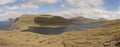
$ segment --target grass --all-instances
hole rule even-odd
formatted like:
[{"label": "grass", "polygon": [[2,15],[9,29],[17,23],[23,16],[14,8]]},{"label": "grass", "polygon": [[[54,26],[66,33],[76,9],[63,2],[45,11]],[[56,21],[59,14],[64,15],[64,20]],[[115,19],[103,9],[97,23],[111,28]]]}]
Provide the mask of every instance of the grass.
[{"label": "grass", "polygon": [[[67,32],[57,35],[45,35],[29,32],[18,32],[20,31],[16,32],[9,32],[11,31],[5,32],[0,32],[0,40],[2,40],[2,43],[5,42],[4,46],[5,45],[7,47],[11,46],[12,45],[14,47],[92,47],[97,46],[95,47],[102,46],[100,47],[104,46],[101,44],[104,43],[106,40],[111,39],[116,35],[120,35],[120,23],[119,25],[120,21],[118,20],[112,20],[114,21],[110,21],[104,24],[105,26],[102,28],[98,28],[85,30],[83,31],[73,31]],[[2,47],[3,45],[0,43],[0,44]]]},{"label": "grass", "polygon": [[[105,21],[104,23],[100,22],[95,22],[97,23],[104,24],[104,26],[100,28],[89,29],[82,31],[73,31],[65,32],[61,34],[57,35],[46,35],[40,34],[29,32],[18,32],[20,31],[13,32],[12,31],[4,32],[6,31],[0,32],[0,46],[5,47],[100,47],[98,46],[104,47],[104,45],[103,45],[106,40],[110,40],[114,38],[114,36],[120,36],[120,20],[113,20],[111,21]],[[115,47],[116,47],[114,42],[117,42],[115,41],[111,41],[110,44],[110,46]]]},{"label": "grass", "polygon": [[50,25],[57,26],[63,26],[68,25],[72,23],[70,20],[57,16],[55,16],[50,18],[42,17],[36,17],[34,21],[35,21],[35,24],[38,24],[44,26]]},{"label": "grass", "polygon": [[59,27],[71,24],[71,22],[67,19],[61,17],[48,15],[24,15],[20,17],[16,20],[14,21],[16,21],[13,25],[11,29],[14,30],[23,30],[27,29],[32,26],[39,27],[53,27],[51,28]]}]

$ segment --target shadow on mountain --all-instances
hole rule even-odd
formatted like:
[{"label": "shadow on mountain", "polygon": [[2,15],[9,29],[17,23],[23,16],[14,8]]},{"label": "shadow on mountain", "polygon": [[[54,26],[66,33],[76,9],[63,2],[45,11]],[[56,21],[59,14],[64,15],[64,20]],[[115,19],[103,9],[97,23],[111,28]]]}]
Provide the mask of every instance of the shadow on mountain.
[{"label": "shadow on mountain", "polygon": [[36,33],[48,35],[55,35],[60,34],[64,32],[65,32],[65,27],[59,27],[55,28],[43,27],[28,27],[30,28],[22,31],[26,31],[27,33],[27,31]]}]

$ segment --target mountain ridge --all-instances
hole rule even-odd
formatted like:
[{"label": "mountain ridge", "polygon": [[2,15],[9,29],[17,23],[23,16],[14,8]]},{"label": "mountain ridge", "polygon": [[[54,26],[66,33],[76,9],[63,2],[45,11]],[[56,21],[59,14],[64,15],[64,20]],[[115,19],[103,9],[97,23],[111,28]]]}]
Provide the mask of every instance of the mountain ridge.
[{"label": "mountain ridge", "polygon": [[[71,23],[69,20],[58,16],[48,15],[34,15],[30,14],[30,16],[28,13],[27,15],[23,15],[20,17],[16,18],[15,23],[13,24],[11,28],[12,30],[16,28],[16,29],[21,28],[19,29],[24,29],[25,27],[25,29],[29,27],[30,26],[32,26],[41,27],[39,26],[43,27],[57,27],[66,25]],[[54,24],[53,25],[53,23],[54,23]],[[45,25],[46,26],[44,26],[44,25]]]}]

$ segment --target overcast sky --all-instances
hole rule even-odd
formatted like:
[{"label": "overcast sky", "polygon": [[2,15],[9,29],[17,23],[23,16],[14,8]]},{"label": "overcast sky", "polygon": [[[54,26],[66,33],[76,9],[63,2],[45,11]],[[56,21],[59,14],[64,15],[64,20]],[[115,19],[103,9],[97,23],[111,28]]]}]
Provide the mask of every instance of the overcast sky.
[{"label": "overcast sky", "polygon": [[23,14],[47,14],[45,13],[49,14],[61,16],[67,18],[71,18],[81,16],[89,18],[98,19],[98,18],[113,19],[120,19],[120,0],[0,0],[0,21],[3,20],[5,20],[10,17],[17,17]]}]

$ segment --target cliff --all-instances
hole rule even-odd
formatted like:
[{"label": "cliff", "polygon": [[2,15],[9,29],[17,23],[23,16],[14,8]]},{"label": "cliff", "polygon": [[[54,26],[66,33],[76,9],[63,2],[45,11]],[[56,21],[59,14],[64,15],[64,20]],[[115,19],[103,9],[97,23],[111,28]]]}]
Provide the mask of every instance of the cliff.
[{"label": "cliff", "polygon": [[28,29],[30,27],[56,27],[68,25],[71,23],[69,20],[61,17],[49,15],[36,15],[30,14],[32,15],[28,14],[30,15],[23,15],[20,17],[19,17],[16,19],[14,24],[12,25],[11,30],[21,30]]}]

